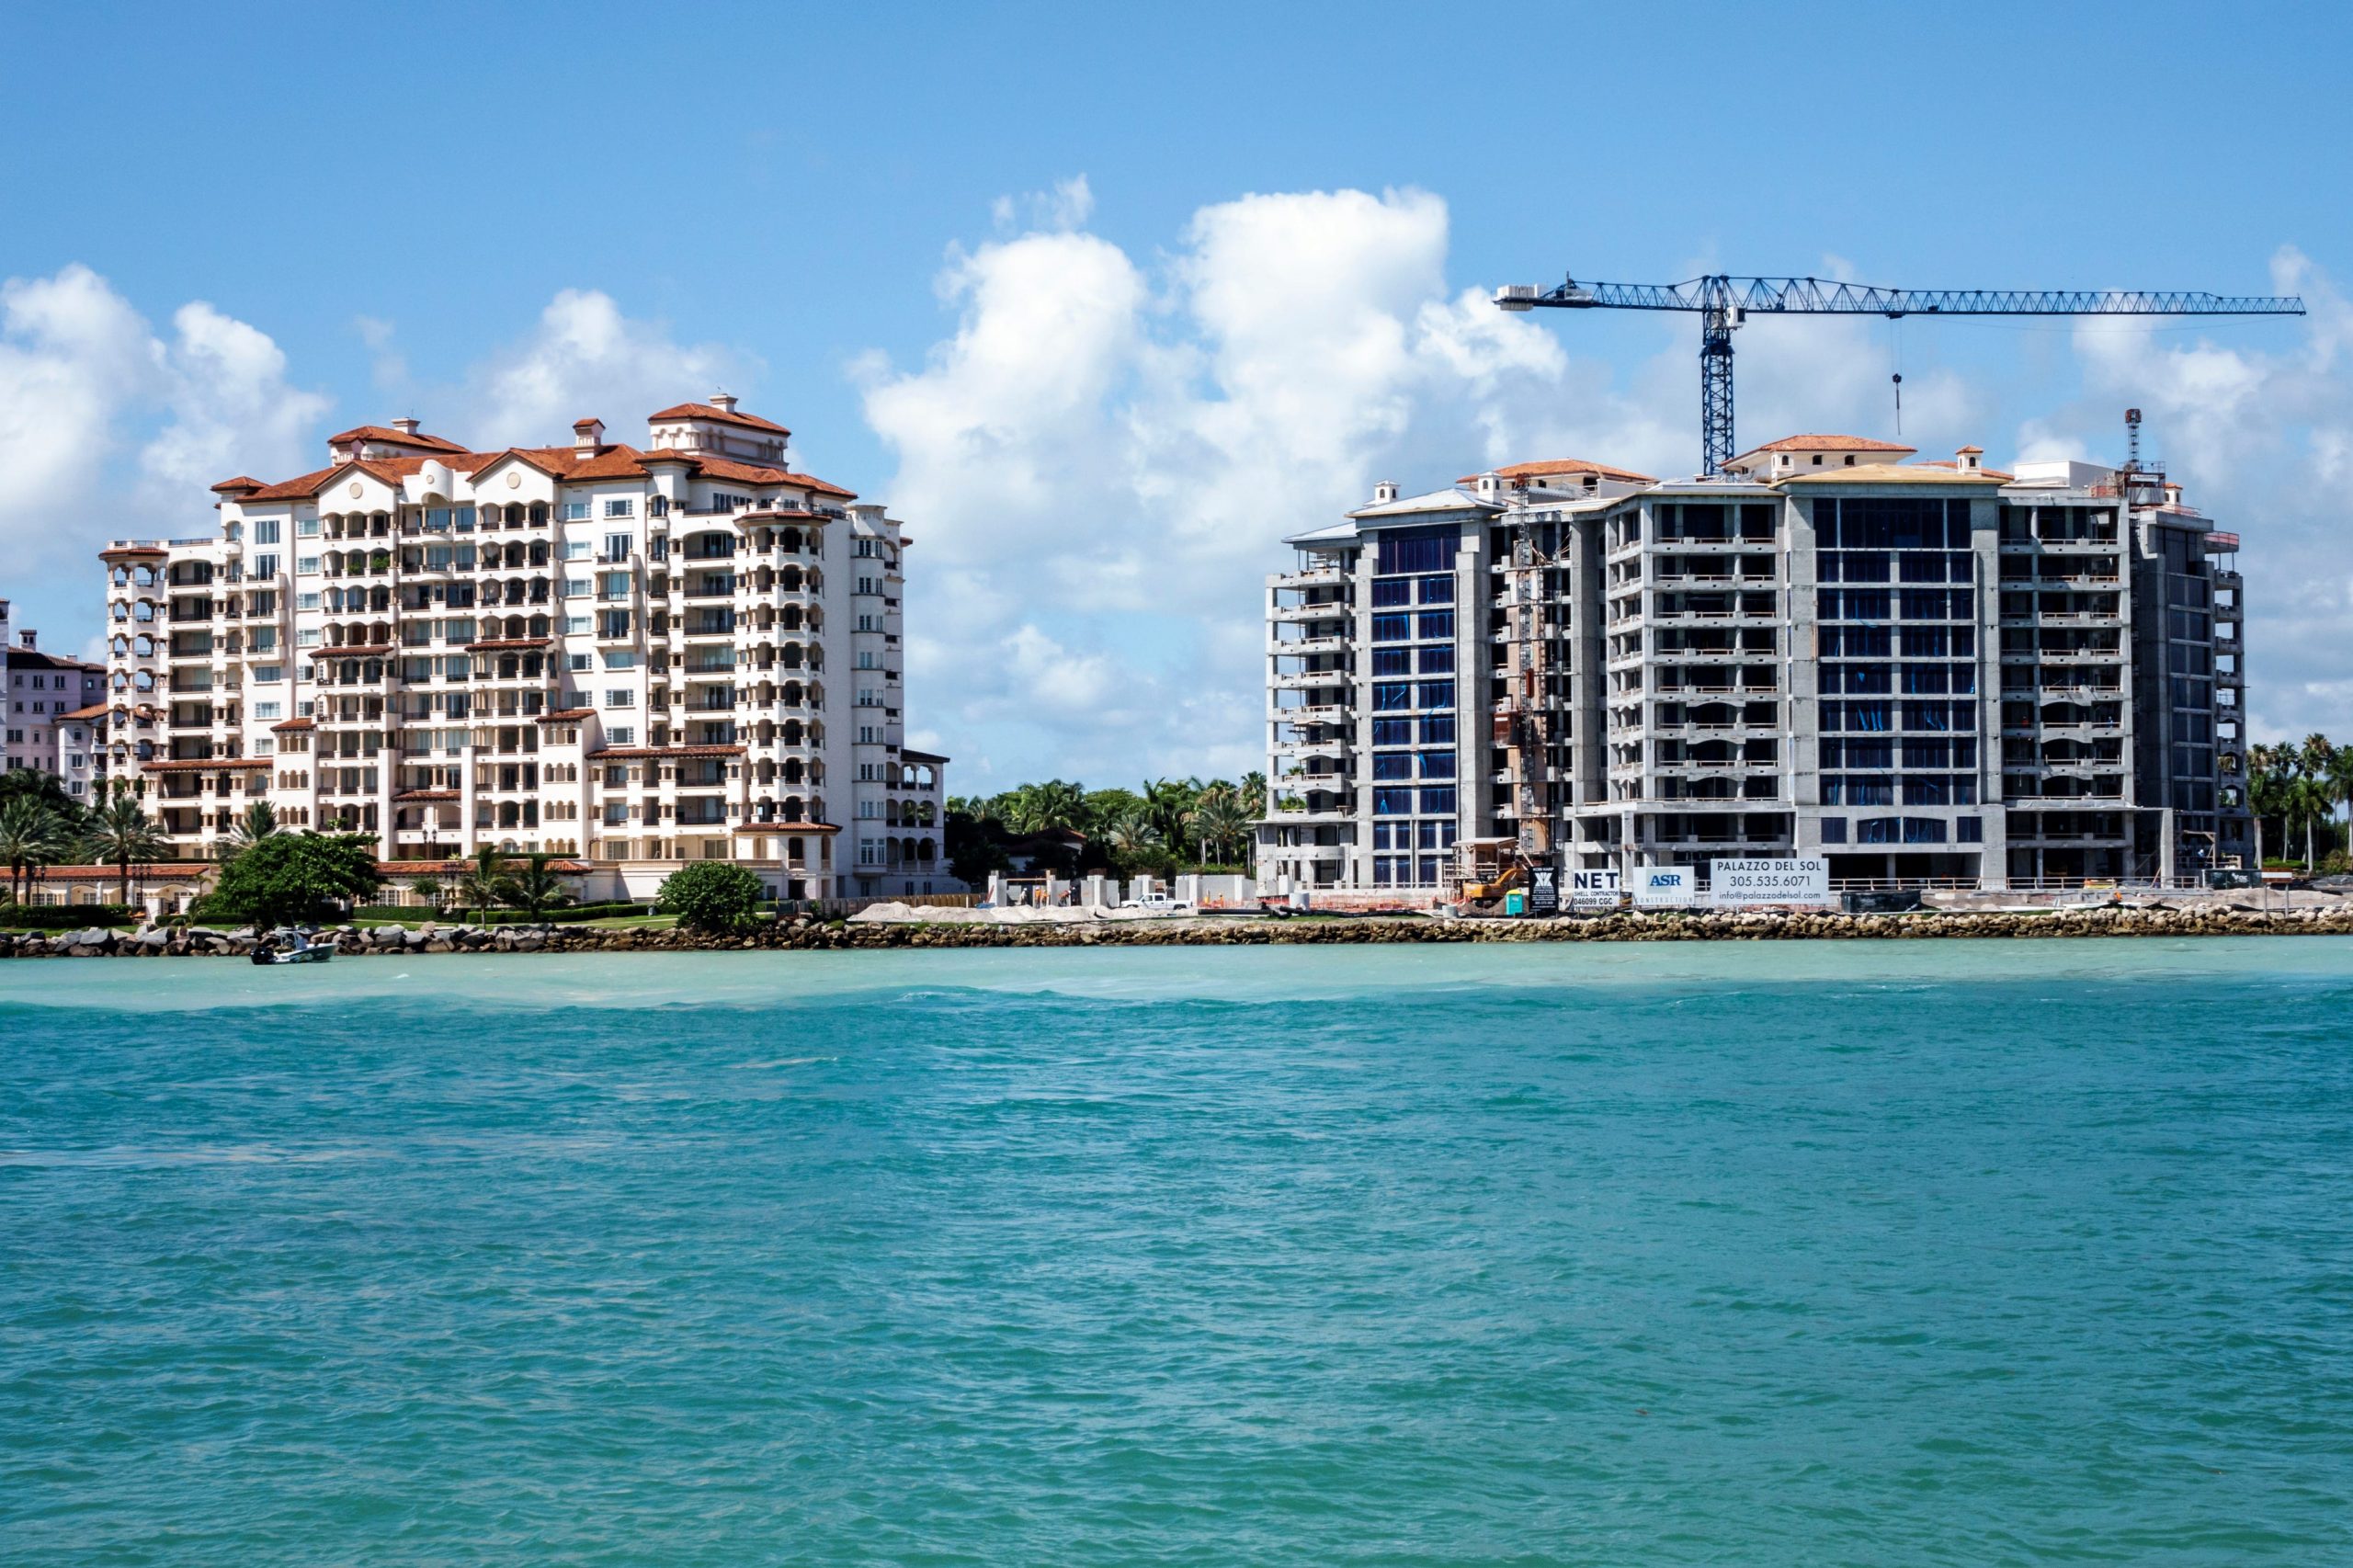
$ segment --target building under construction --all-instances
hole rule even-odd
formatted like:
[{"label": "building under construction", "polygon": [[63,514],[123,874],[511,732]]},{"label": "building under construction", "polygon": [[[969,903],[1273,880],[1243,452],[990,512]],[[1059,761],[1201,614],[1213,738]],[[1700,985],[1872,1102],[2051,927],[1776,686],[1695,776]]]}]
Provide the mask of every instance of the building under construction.
[{"label": "building under construction", "polygon": [[2253,830],[2245,798],[2243,601],[2234,534],[2220,531],[2153,467],[2040,461],[1996,472],[1972,446],[1937,462],[1884,440],[1809,434],[1737,453],[1713,476],[1669,482],[1581,460],[1518,464],[1407,498],[1390,483],[1339,524],[1290,537],[1297,567],[1267,578],[1270,796],[1257,846],[1267,890],[1326,889],[1420,901],[1528,872],[1694,865],[1720,858],[1825,857],[1834,881],[1860,885],[2044,886],[2105,880],[2181,879],[2251,863]]}]

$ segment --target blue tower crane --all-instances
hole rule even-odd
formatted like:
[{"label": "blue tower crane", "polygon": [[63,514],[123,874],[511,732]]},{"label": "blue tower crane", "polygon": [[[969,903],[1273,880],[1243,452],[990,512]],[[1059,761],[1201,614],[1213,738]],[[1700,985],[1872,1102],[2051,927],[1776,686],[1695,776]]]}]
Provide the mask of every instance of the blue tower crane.
[{"label": "blue tower crane", "polygon": [[1507,286],[1494,298],[1499,308],[1518,312],[1538,308],[1638,310],[1698,313],[1701,318],[1702,474],[1716,475],[1734,454],[1732,333],[1751,314],[1875,314],[1896,320],[1905,316],[2141,315],[2156,316],[2300,315],[2306,313],[2300,297],[2221,296],[2200,291],[1899,290],[1804,278],[1754,278],[1711,275],[1675,284],[1580,283],[1572,278],[1547,290],[1529,284]]}]

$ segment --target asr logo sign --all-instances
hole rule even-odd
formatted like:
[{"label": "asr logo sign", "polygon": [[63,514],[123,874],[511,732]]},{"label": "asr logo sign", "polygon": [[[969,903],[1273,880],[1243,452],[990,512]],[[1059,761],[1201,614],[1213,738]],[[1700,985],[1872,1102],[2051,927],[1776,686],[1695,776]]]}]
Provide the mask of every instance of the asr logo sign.
[{"label": "asr logo sign", "polygon": [[1687,906],[1698,903],[1699,896],[1695,870],[1688,867],[1649,867],[1638,869],[1633,874],[1633,901],[1637,908],[1672,908]]}]

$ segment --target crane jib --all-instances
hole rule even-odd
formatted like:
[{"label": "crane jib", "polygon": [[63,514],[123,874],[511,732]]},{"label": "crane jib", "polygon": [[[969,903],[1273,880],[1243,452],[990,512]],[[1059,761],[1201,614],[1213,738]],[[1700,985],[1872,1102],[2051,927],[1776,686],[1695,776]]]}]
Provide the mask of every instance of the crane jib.
[{"label": "crane jib", "polygon": [[1694,312],[1703,314],[1702,372],[1703,474],[1715,475],[1733,455],[1731,332],[1748,313],[1976,316],[2002,315],[2302,316],[2307,312],[2300,297],[2222,296],[2199,290],[1902,290],[1807,278],[1749,278],[1712,275],[1673,284],[1581,283],[1572,278],[1549,291],[1525,285],[1504,288],[1494,301],[1505,310],[1522,311],[1536,307]]}]

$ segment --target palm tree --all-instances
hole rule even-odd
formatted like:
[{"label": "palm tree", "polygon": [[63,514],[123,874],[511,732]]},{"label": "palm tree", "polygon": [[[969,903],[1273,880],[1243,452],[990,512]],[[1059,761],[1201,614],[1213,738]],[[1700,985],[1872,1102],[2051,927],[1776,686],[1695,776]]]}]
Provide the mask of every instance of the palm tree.
[{"label": "palm tree", "polygon": [[429,875],[424,875],[414,878],[410,884],[411,891],[430,908],[438,912],[446,891],[439,878]]},{"label": "palm tree", "polygon": [[572,902],[563,875],[550,869],[551,855],[543,851],[533,851],[527,857],[523,869],[508,877],[507,901],[528,913],[536,922],[548,909]]},{"label": "palm tree", "polygon": [[8,869],[11,902],[22,902],[22,884],[37,868],[59,862],[73,851],[74,835],[65,819],[38,798],[21,794],[0,807],[0,862]]},{"label": "palm tree", "polygon": [[1199,780],[1145,780],[1141,790],[1148,821],[1163,844],[1180,846],[1187,837],[1199,791]]},{"label": "palm tree", "polygon": [[86,850],[98,864],[113,863],[119,876],[119,903],[128,908],[131,901],[131,867],[133,862],[163,858],[172,847],[127,784],[118,781],[93,816],[86,841]]},{"label": "palm tree", "polygon": [[1247,834],[1252,815],[1239,791],[1232,785],[1222,781],[1203,790],[1195,812],[1194,829],[1200,838],[1203,863],[1211,863],[1213,850],[1217,863],[1225,863],[1232,846]]},{"label": "palm tree", "polygon": [[2259,874],[2265,863],[2264,844],[2264,822],[2268,817],[2281,818],[2283,850],[2290,798],[2290,778],[2283,767],[2279,747],[2260,744],[2251,746],[2246,756],[2248,803],[2254,817],[2256,839],[2256,869]]},{"label": "palm tree", "polygon": [[1131,812],[1112,820],[1106,827],[1106,835],[1114,850],[1122,855],[1131,857],[1145,854],[1161,847],[1165,841],[1155,826],[1141,812]]},{"label": "palm tree", "polygon": [[2293,814],[2302,823],[2305,839],[2305,871],[2308,876],[2315,870],[2314,826],[2331,814],[2336,803],[2333,790],[2324,778],[2306,775],[2296,778],[2290,786]]},{"label": "palm tree", "polygon": [[1262,815],[1268,808],[1267,779],[1264,772],[1253,770],[1245,775],[1240,783],[1240,791],[1246,810],[1252,817]]},{"label": "palm tree", "polygon": [[2325,821],[2336,804],[2331,778],[2336,762],[2336,749],[2325,735],[2316,733],[2309,734],[2296,750],[2294,760],[2309,794],[2319,799],[2319,808],[2304,816],[2307,874],[2313,870],[2314,861],[2313,831],[2316,821]]},{"label": "palm tree", "polygon": [[280,831],[273,808],[267,801],[254,801],[233,823],[227,842],[228,852],[233,854]]},{"label": "palm tree", "polygon": [[1037,834],[1054,829],[1077,829],[1086,814],[1084,789],[1076,784],[1055,779],[1037,784],[1025,784],[1015,790],[1008,804],[1008,825],[1022,834]]},{"label": "palm tree", "polygon": [[2353,856],[2353,745],[2333,748],[2326,774],[2326,781],[2336,802],[2344,804],[2346,811],[2347,840],[2345,846],[2348,856]]},{"label": "palm tree", "polygon": [[514,885],[503,869],[504,858],[498,847],[484,845],[476,851],[467,869],[456,878],[452,891],[458,907],[473,910],[480,915],[510,900]]}]

